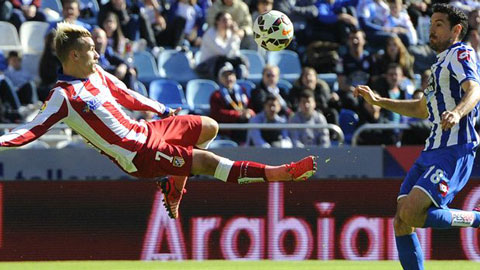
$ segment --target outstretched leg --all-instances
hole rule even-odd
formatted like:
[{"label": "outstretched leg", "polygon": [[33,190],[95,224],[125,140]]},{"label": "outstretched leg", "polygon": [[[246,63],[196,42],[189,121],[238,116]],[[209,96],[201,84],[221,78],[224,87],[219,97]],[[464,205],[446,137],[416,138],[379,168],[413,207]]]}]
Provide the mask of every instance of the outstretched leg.
[{"label": "outstretched leg", "polygon": [[213,153],[196,149],[193,152],[192,174],[210,175],[225,182],[239,183],[241,184],[246,183],[270,181],[276,181],[305,180],[310,177],[315,173],[317,168],[316,157],[309,156],[297,162],[276,166],[272,166],[250,161],[233,161],[219,156]]}]

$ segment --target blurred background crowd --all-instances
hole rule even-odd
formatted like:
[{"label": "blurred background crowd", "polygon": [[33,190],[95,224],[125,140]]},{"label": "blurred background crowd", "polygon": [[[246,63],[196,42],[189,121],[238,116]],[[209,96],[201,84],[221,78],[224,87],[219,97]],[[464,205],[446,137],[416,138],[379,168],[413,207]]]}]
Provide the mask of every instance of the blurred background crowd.
[{"label": "blurred background crowd", "polygon": [[[423,144],[431,128],[425,121],[407,118],[381,109],[353,97],[353,90],[356,85],[367,84],[381,96],[397,99],[422,99],[424,89],[429,82],[430,66],[437,58],[428,45],[431,6],[436,3],[449,3],[463,9],[469,16],[469,30],[465,39],[475,50],[479,51],[480,2],[472,0],[443,1],[393,0],[114,0],[107,1],[87,0],[0,0],[0,123],[21,123],[33,118],[56,82],[60,65],[52,45],[54,30],[58,22],[63,21],[82,25],[91,31],[97,51],[100,55],[99,65],[119,78],[130,88],[172,107],[181,106],[185,113],[209,115],[221,123],[286,123],[333,124],[341,127],[349,144],[353,131],[366,123],[395,124],[409,124],[409,129],[374,129],[362,133],[358,140],[358,144]],[[327,147],[338,144],[334,133],[326,129],[311,129],[222,131],[219,137],[236,145],[264,147],[306,147],[314,145]],[[295,32],[294,39],[286,50],[278,52],[268,52],[257,46],[253,38],[252,25],[257,16],[272,9],[282,11],[291,19]],[[133,117],[151,119],[154,115],[136,113]]]}]

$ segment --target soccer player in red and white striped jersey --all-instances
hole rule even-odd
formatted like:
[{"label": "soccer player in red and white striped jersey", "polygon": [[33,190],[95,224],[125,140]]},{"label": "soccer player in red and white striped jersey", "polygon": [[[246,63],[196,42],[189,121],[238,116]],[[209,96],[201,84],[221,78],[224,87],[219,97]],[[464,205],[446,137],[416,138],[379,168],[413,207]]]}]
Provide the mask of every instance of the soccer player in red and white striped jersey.
[{"label": "soccer player in red and white striped jersey", "polygon": [[[83,27],[66,23],[58,23],[55,40],[56,53],[62,65],[62,70],[57,83],[47,99],[41,111],[34,120],[15,129],[10,133],[0,137],[0,150],[24,145],[35,140],[45,133],[55,124],[62,121],[78,133],[91,145],[107,156],[128,174],[142,178],[154,178],[167,175],[173,175],[162,182],[162,190],[165,195],[165,205],[171,217],[176,218],[178,214],[178,208],[187,178],[191,174],[211,175],[225,182],[246,183],[269,181],[305,180],[314,174],[316,170],[315,157],[309,156],[298,162],[279,166],[270,166],[248,161],[233,161],[204,150],[215,137],[218,131],[218,124],[211,117],[191,115],[176,116],[180,108],[171,109],[158,102],[149,99],[129,89],[117,78],[101,69],[97,64],[99,56],[95,48],[90,32]],[[149,122],[130,118],[121,107],[132,110],[149,111],[162,115],[165,119]]]}]

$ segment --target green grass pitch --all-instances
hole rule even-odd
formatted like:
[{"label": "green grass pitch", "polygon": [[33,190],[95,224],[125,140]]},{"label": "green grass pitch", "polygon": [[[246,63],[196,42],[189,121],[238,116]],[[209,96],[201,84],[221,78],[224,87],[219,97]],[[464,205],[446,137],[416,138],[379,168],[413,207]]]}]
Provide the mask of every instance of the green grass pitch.
[{"label": "green grass pitch", "polygon": [[[174,270],[257,270],[255,269],[267,270],[271,269],[278,270],[346,270],[400,270],[402,269],[399,263],[395,261],[314,261],[309,261],[184,261],[154,262],[132,261],[72,261],[38,262],[4,262],[0,263],[0,270],[105,270]],[[480,269],[480,263],[468,261],[428,261],[425,268],[429,270],[451,269],[460,270],[471,270]]]}]

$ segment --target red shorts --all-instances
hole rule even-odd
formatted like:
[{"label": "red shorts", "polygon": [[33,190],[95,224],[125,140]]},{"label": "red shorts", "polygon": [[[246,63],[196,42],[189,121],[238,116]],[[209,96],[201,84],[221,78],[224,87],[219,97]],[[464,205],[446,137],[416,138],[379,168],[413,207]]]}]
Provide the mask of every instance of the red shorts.
[{"label": "red shorts", "polygon": [[138,171],[130,174],[139,178],[155,178],[167,175],[190,176],[192,164],[193,147],[197,144],[202,128],[202,124],[201,117],[197,115],[182,115],[146,123],[149,127],[149,133],[146,144],[142,149],[138,151],[133,161]]}]

